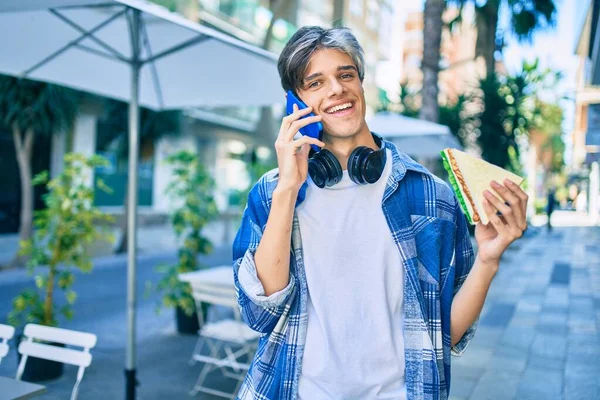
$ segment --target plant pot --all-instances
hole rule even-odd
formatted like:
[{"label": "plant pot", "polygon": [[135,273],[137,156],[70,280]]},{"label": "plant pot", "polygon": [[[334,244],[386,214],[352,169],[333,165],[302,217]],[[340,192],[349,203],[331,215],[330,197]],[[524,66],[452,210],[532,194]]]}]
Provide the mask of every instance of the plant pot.
[{"label": "plant pot", "polygon": [[[195,310],[191,316],[188,316],[184,311],[184,310],[179,307],[175,308],[175,316],[177,329],[178,333],[182,334],[186,334],[197,335],[200,328],[197,313]],[[206,316],[208,311],[209,305],[208,303],[202,303],[203,316]]]},{"label": "plant pot", "polygon": [[[21,378],[23,381],[32,382],[42,382],[59,378],[63,373],[63,363],[42,359],[30,356],[29,355]],[[65,347],[65,345],[60,343],[50,343],[44,343],[59,347]],[[23,338],[22,334],[17,336],[17,347]],[[18,360],[20,364],[21,356],[20,352],[16,352]]]},{"label": "plant pot", "polygon": [[175,312],[175,316],[177,329],[178,333],[183,334],[190,334],[197,335],[199,328],[199,324],[196,311],[195,310],[191,316],[187,315],[182,308],[176,306]]}]

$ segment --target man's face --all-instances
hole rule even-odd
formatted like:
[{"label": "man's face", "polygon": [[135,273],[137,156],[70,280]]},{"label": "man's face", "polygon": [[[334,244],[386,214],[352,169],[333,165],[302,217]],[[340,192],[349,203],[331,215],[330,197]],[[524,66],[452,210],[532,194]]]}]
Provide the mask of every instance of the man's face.
[{"label": "man's face", "polygon": [[315,114],[322,115],[322,121],[324,132],[331,137],[344,138],[356,135],[366,126],[364,118],[366,110],[365,106],[364,91],[355,65],[351,57],[341,51],[330,49],[319,49],[312,55],[302,86],[298,91],[298,95],[307,105],[312,107]]}]

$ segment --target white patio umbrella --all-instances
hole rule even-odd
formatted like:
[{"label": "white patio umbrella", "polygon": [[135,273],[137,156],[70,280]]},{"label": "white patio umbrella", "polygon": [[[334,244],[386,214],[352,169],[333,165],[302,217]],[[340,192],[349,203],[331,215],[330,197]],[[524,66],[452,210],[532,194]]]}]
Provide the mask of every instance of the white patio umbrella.
[{"label": "white patio umbrella", "polygon": [[379,134],[384,138],[394,143],[404,152],[414,157],[430,158],[434,158],[440,157],[440,151],[448,147],[461,149],[462,148],[457,140],[452,134],[447,126],[405,116],[397,113],[387,112],[381,112],[376,114],[368,119],[368,125],[371,130]]},{"label": "white patio umbrella", "polygon": [[139,105],[157,109],[174,109],[194,106],[269,105],[282,101],[283,94],[278,81],[274,55],[218,32],[191,22],[149,2],[138,0],[1,0],[0,5],[0,73],[63,85],[76,89],[129,102],[129,155],[127,304],[128,324],[127,352],[125,370],[127,378],[126,399],[135,399],[136,366],[135,335],[136,291],[136,224]]}]

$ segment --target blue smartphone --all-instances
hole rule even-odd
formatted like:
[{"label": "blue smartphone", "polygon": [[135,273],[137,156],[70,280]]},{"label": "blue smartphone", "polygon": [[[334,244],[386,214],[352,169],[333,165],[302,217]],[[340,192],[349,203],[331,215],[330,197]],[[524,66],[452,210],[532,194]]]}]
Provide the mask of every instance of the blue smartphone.
[{"label": "blue smartphone", "polygon": [[[321,122],[318,122],[309,124],[304,127],[300,128],[300,134],[311,137],[316,139],[321,140],[323,127]],[[307,105],[300,100],[293,92],[290,89],[287,93],[287,99],[286,112],[288,116],[294,112],[293,105],[296,104],[299,110],[307,108]],[[314,150],[318,152],[320,148],[312,143],[311,146]],[[311,112],[307,115],[300,118],[307,118],[305,117],[315,116],[315,114]]]}]

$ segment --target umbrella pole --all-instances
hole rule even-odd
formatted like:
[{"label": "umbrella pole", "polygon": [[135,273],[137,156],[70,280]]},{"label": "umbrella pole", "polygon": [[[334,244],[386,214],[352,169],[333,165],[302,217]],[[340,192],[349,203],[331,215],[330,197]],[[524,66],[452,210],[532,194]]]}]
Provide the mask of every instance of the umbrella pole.
[{"label": "umbrella pole", "polygon": [[128,212],[127,287],[127,315],[128,323],[126,365],[125,370],[126,382],[126,400],[134,400],[136,396],[136,387],[137,383],[136,374],[136,283],[137,207],[139,126],[139,100],[140,58],[140,11],[130,7],[131,16],[130,23],[130,30],[132,50],[131,71],[131,97],[129,107],[129,155]]}]

